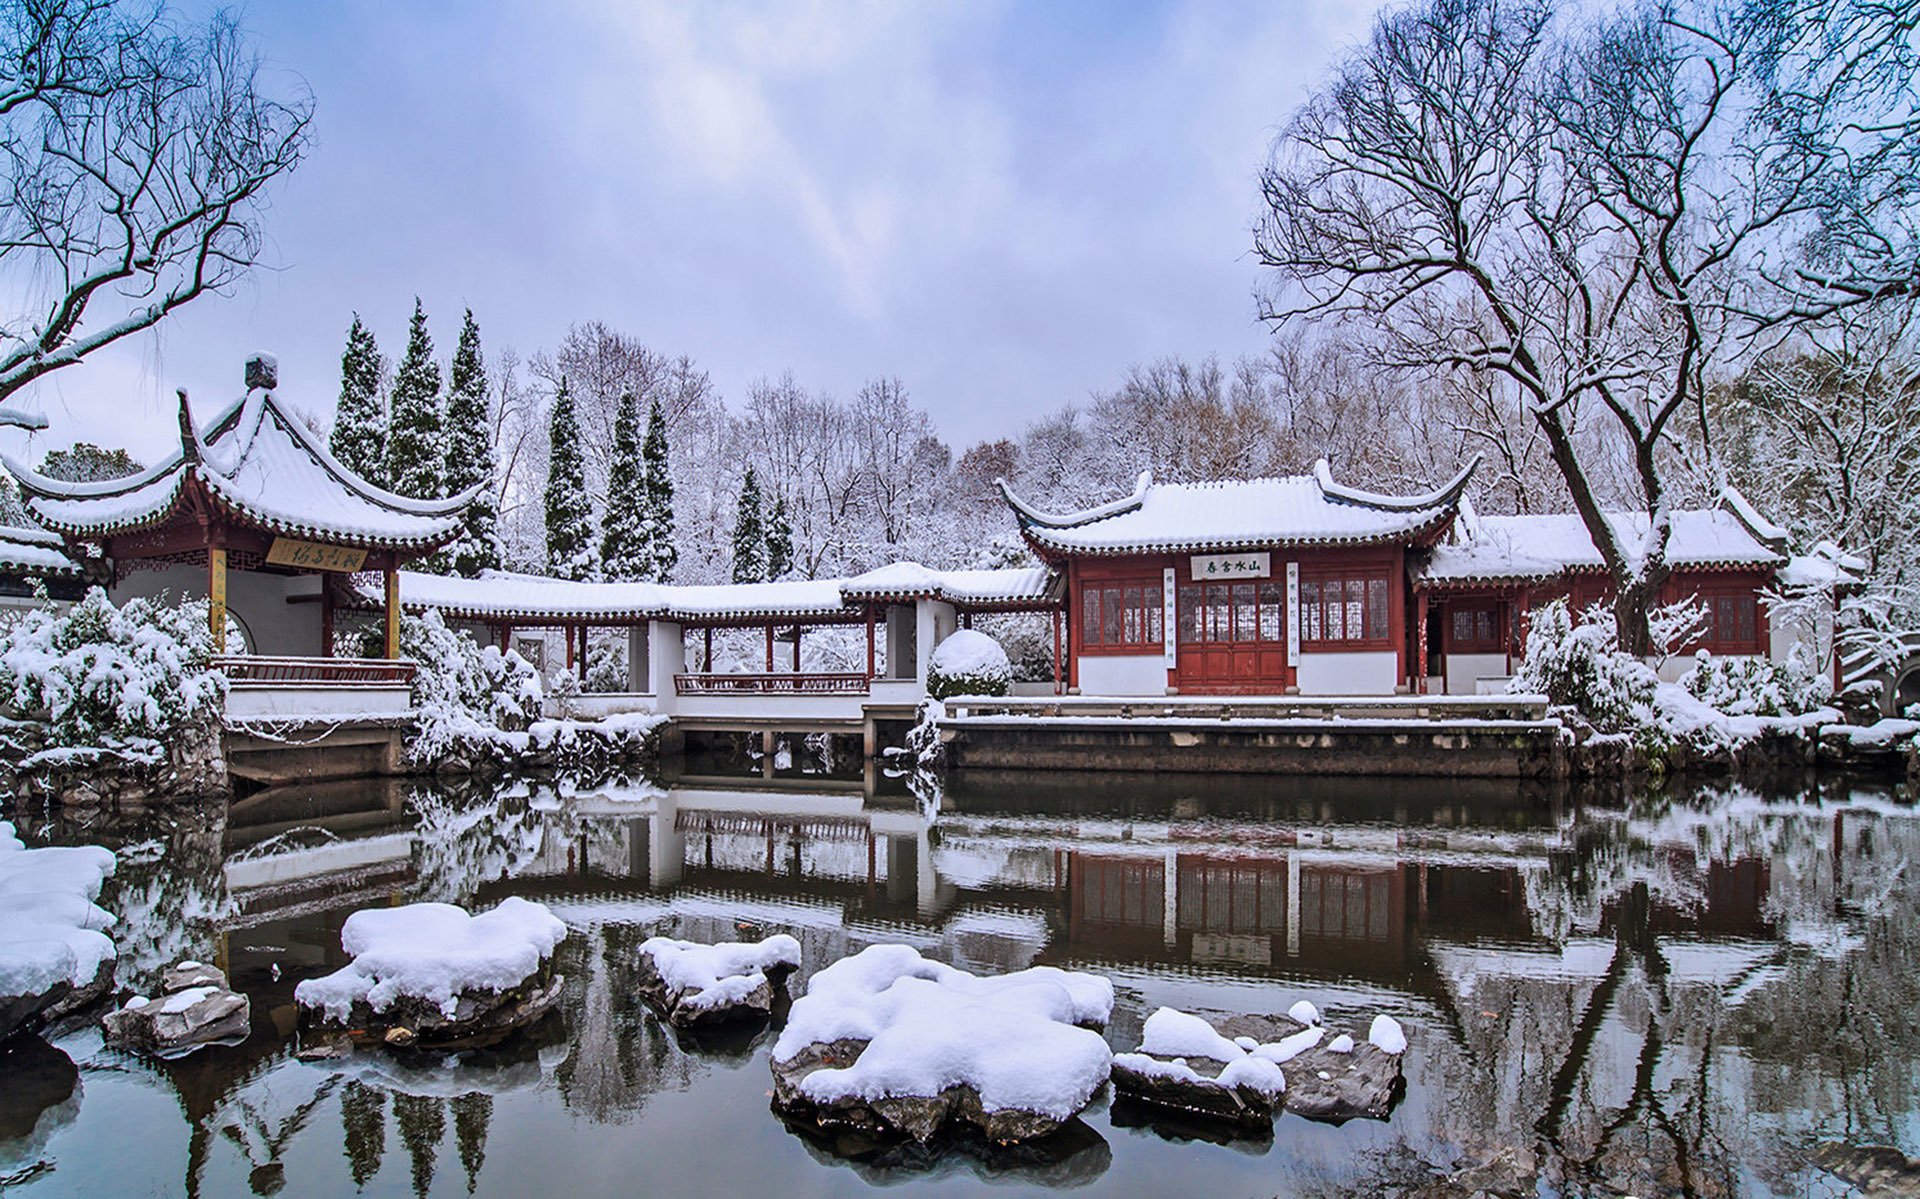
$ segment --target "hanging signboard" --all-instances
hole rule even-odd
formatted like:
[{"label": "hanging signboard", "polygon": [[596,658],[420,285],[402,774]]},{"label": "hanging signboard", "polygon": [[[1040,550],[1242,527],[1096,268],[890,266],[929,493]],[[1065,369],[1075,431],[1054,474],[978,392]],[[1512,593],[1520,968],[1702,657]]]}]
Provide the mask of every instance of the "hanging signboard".
[{"label": "hanging signboard", "polygon": [[1164,658],[1169,670],[1177,663],[1177,588],[1174,568],[1168,567],[1163,570],[1163,636]]},{"label": "hanging signboard", "polygon": [[332,545],[276,536],[265,559],[270,564],[312,570],[350,573],[362,570],[367,554],[365,549]]},{"label": "hanging signboard", "polygon": [[1195,581],[1230,578],[1255,579],[1271,577],[1271,555],[1267,552],[1191,556],[1191,574]]},{"label": "hanging signboard", "polygon": [[1300,659],[1300,607],[1299,564],[1290,560],[1286,565],[1286,660],[1289,667],[1298,667]]}]

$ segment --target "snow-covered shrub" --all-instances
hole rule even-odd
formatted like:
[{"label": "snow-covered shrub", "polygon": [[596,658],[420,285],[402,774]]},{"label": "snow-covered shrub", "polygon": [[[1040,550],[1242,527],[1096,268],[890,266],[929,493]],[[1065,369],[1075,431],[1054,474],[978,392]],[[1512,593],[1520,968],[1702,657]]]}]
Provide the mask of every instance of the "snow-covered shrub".
[{"label": "snow-covered shrub", "polygon": [[423,616],[402,618],[401,656],[417,664],[412,696],[418,719],[418,732],[408,751],[417,761],[432,762],[446,755],[466,739],[487,740],[493,732],[523,730],[539,716],[543,693],[537,672],[517,653],[477,644],[473,639],[448,628],[438,611],[429,610]]},{"label": "snow-covered shrub", "polygon": [[45,725],[49,746],[133,751],[150,758],[190,723],[210,721],[221,709],[227,682],[213,667],[206,603],[135,599],[118,608],[96,587],[63,614],[42,608],[27,613],[0,634],[0,708],[9,719]]},{"label": "snow-covered shrub", "polygon": [[592,659],[583,688],[588,692],[603,693],[622,693],[628,690],[628,669],[624,651],[617,654],[608,654],[603,650]]},{"label": "snow-covered shrub", "polygon": [[951,634],[937,646],[929,662],[928,675],[928,691],[933,698],[942,700],[962,695],[1003,696],[1009,694],[1013,676],[1007,655],[998,642],[984,634],[973,630],[961,629]]},{"label": "snow-covered shrub", "polygon": [[1532,612],[1524,659],[1509,684],[1510,692],[1546,694],[1554,705],[1574,708],[1599,731],[1613,733],[1636,732],[1651,725],[1658,682],[1655,672],[1637,657],[1618,650],[1612,610],[1597,604],[1585,610],[1576,623],[1565,600],[1554,600]]},{"label": "snow-covered shrub", "polygon": [[1797,646],[1789,661],[1783,664],[1756,657],[1714,657],[1704,649],[1695,653],[1696,666],[1680,681],[1688,693],[1726,715],[1792,716],[1808,713],[1826,703],[1831,694],[1831,683],[1813,666],[1804,646]]}]

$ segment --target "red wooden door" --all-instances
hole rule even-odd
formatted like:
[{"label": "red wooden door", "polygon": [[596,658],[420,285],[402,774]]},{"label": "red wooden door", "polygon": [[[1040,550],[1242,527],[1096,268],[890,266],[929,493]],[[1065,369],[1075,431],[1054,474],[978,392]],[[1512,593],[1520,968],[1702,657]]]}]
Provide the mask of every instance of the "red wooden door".
[{"label": "red wooden door", "polygon": [[1180,582],[1177,589],[1178,653],[1175,678],[1182,693],[1260,694],[1282,692],[1292,682],[1286,662],[1285,587],[1280,580]]}]

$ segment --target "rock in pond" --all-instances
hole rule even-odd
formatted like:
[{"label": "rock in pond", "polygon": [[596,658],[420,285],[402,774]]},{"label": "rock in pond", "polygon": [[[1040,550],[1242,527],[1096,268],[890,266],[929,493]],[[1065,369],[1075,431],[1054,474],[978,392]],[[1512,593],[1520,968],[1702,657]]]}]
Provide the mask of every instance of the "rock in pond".
[{"label": "rock in pond", "polygon": [[183,1056],[211,1044],[232,1044],[244,1039],[250,1031],[250,1001],[246,996],[228,989],[225,975],[215,968],[195,962],[182,962],[165,973],[160,997],[136,996],[101,1020],[108,1042],[122,1048],[166,1058]]},{"label": "rock in pond", "polygon": [[25,848],[9,822],[0,821],[0,910],[7,914],[0,922],[0,1040],[79,1010],[105,996],[112,988],[117,948],[103,930],[112,926],[113,917],[94,903],[104,879],[115,870],[115,855],[99,846]]},{"label": "rock in pond", "polygon": [[[1231,1036],[1250,1036],[1261,1042],[1297,1048],[1290,1055],[1276,1059],[1286,1070],[1285,1110],[1307,1118],[1336,1123],[1356,1118],[1387,1119],[1402,1090],[1400,1055],[1406,1044],[1405,1034],[1391,1017],[1376,1017],[1369,1031],[1369,1040],[1359,1041],[1344,1034],[1321,1037],[1321,1027],[1298,1028],[1292,1021],[1273,1017],[1240,1016],[1223,1019],[1220,1031]],[[1390,1051],[1381,1044],[1399,1046]]]},{"label": "rock in pond", "polygon": [[540,904],[511,896],[494,909],[475,916],[454,905],[427,903],[361,910],[349,916],[342,929],[342,945],[353,961],[333,974],[299,983],[294,998],[325,1041],[346,1037],[358,1044],[383,1044],[391,1048],[456,1049],[493,1044],[544,1016],[557,1003],[565,980],[551,969],[554,948],[566,935],[565,925]]},{"label": "rock in pond", "polygon": [[787,977],[801,964],[799,941],[789,935],[775,934],[757,942],[723,942],[710,945],[655,936],[640,945],[639,988],[641,996],[678,1029],[693,1029],[770,1015],[776,992],[784,994]]},{"label": "rock in pond", "polygon": [[1106,978],[1040,966],[997,977],[981,977],[923,958],[908,945],[875,945],[814,974],[805,996],[795,1001],[770,1057],[774,1081],[773,1108],[793,1123],[822,1132],[925,1143],[949,1125],[967,1125],[998,1145],[1029,1141],[1057,1133],[1077,1116],[1108,1077],[1112,1055],[1098,1031],[1110,1017],[1115,991]]}]

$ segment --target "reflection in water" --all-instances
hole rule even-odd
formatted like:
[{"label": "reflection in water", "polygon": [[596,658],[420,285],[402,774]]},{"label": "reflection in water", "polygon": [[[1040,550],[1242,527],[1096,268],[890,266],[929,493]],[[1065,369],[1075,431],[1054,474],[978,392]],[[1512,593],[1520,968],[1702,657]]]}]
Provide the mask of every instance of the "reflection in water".
[{"label": "reflection in water", "polygon": [[[368,1193],[632,1193],[645,1180],[687,1193],[737,1193],[776,1178],[793,1194],[836,1194],[848,1180],[1122,1192],[1184,1189],[1226,1194],[1395,1193],[1456,1173],[1464,1185],[1552,1193],[1767,1194],[1841,1185],[1809,1162],[1821,1142],[1919,1149],[1920,818],[1880,795],[1771,801],[1733,790],[1608,806],[1498,785],[1381,780],[986,779],[937,797],[868,795],[837,784],[466,788],[361,783],[265,792],[218,810],[21,822],[29,839],[114,844],[124,863],[103,901],[121,916],[122,979],[142,989],[182,956],[215,961],[254,1001],[248,1042],[162,1063],[116,1053],[81,1024],[8,1047],[0,1063],[0,1178],[25,1194],[184,1190],[187,1194]],[[633,985],[637,944],[654,933],[711,941],[781,931],[801,940],[807,972],[874,942],[899,941],[969,970],[997,973],[1042,963],[1108,974],[1121,992],[1110,1039],[1129,1048],[1159,1003],[1220,1015],[1273,1011],[1304,995],[1347,1024],[1386,1010],[1411,1029],[1407,1096],[1388,1123],[1327,1128],[1283,1117],[1272,1140],[1210,1145],[1207,1134],[1097,1102],[1071,1136],[1018,1157],[957,1144],[935,1153],[791,1135],[766,1109],[768,1029],[692,1047],[649,1016]],[[339,923],[358,906],[430,899],[487,906],[510,893],[546,901],[571,927],[557,964],[569,980],[561,1010],[527,1035],[484,1053],[299,1062],[294,983],[341,966]]]}]

